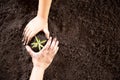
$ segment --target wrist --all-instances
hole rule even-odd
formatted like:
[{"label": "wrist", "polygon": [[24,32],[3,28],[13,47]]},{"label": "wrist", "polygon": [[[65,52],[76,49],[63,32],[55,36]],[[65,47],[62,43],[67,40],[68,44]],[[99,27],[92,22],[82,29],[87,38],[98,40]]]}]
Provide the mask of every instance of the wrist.
[{"label": "wrist", "polygon": [[41,15],[38,13],[37,16],[39,18],[43,21],[46,22],[48,22],[48,17],[45,17]]},{"label": "wrist", "polygon": [[38,19],[38,20],[47,25],[48,24],[48,20],[38,15],[36,16]]},{"label": "wrist", "polygon": [[44,73],[45,69],[43,67],[37,66],[33,66],[33,70],[40,71]]}]

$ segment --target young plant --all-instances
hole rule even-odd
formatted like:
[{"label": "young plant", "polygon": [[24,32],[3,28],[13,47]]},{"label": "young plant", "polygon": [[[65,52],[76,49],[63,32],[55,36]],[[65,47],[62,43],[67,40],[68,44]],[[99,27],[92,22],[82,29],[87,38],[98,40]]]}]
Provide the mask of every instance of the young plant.
[{"label": "young plant", "polygon": [[40,50],[44,47],[43,45],[45,44],[46,40],[41,40],[35,36],[35,42],[31,43],[32,48],[38,48],[40,52]]}]

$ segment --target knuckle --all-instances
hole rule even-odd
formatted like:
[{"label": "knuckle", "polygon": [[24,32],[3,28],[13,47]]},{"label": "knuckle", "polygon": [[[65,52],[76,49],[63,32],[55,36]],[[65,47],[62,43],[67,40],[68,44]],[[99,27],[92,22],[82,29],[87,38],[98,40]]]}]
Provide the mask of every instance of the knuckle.
[{"label": "knuckle", "polygon": [[51,57],[47,57],[48,61],[47,59],[47,63],[51,63],[52,62],[52,58]]},{"label": "knuckle", "polygon": [[45,57],[45,54],[41,54],[41,57]]},{"label": "knuckle", "polygon": [[44,47],[43,52],[46,52],[47,50],[47,48],[45,48]]},{"label": "knuckle", "polygon": [[52,47],[51,45],[50,50],[53,50],[53,46]]},{"label": "knuckle", "polygon": [[32,52],[30,50],[26,50],[30,53]]}]

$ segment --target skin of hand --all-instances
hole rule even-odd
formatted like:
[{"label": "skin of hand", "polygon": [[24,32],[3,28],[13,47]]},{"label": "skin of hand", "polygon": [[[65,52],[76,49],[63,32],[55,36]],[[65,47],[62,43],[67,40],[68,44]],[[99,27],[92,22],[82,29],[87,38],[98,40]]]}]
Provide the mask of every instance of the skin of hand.
[{"label": "skin of hand", "polygon": [[48,23],[46,21],[41,18],[37,16],[34,18],[27,24],[25,29],[24,30],[24,34],[23,32],[24,38],[23,36],[24,45],[27,44],[28,44],[28,43],[38,32],[43,31],[48,39],[49,37]]},{"label": "skin of hand", "polygon": [[49,39],[49,35],[48,24],[48,17],[51,4],[52,0],[39,0],[38,11],[37,16],[30,21],[25,28],[23,34],[23,40],[22,40],[24,43],[24,45],[29,43],[29,42],[38,32],[43,31],[45,34],[47,38],[48,39]]},{"label": "skin of hand", "polygon": [[52,62],[54,57],[56,54],[59,48],[58,46],[59,42],[55,37],[52,42],[52,38],[50,37],[46,44],[41,51],[36,53],[33,51],[32,50],[28,45],[25,46],[28,52],[32,58],[33,66],[32,72],[30,78],[30,80],[43,80],[44,71],[45,71]]}]

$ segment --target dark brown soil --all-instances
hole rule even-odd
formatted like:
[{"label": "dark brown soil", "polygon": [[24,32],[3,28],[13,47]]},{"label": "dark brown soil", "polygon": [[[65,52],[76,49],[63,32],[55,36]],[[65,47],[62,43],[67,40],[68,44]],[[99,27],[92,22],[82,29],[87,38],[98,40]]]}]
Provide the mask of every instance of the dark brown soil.
[{"label": "dark brown soil", "polygon": [[[42,40],[46,40],[46,42],[41,45],[45,46],[45,44],[46,44],[48,39],[46,38],[44,32],[39,32],[36,36],[39,40],[44,41]],[[36,42],[36,40],[34,36],[32,39],[28,44],[34,52],[39,52],[40,51],[38,47],[33,47],[32,43]],[[41,47],[41,49],[42,49],[42,48]]]},{"label": "dark brown soil", "polygon": [[[57,37],[60,42],[60,49],[53,62],[50,66],[46,71],[44,76],[44,80],[119,80],[120,78],[120,0],[53,0],[49,18],[49,29],[52,36],[57,36]],[[23,46],[21,41],[22,39],[22,33],[25,26],[32,18],[36,16],[38,0],[0,0],[0,80],[28,80],[29,78],[32,67],[32,64],[30,56],[27,53],[24,46]]]}]

